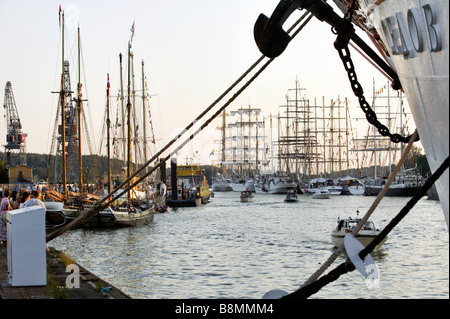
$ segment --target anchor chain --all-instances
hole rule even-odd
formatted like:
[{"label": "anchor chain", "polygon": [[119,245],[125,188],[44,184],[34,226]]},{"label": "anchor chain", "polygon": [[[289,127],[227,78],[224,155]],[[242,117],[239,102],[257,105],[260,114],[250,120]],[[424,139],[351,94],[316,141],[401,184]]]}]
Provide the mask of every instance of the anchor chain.
[{"label": "anchor chain", "polygon": [[[365,114],[366,118],[370,124],[374,125],[382,136],[388,136],[393,143],[408,143],[412,136],[412,134],[406,137],[396,133],[392,134],[387,127],[378,120],[375,113],[365,98],[363,89],[361,85],[358,81],[354,65],[353,63],[348,45],[351,33],[354,33],[355,31],[351,22],[352,13],[354,8],[352,4],[345,18],[340,25],[332,28],[332,32],[338,35],[333,45],[338,52],[348,76],[353,91],[359,102],[361,108]],[[393,81],[392,87],[396,90],[401,89],[401,85],[398,79]],[[415,142],[420,140],[419,136],[417,135]]]}]

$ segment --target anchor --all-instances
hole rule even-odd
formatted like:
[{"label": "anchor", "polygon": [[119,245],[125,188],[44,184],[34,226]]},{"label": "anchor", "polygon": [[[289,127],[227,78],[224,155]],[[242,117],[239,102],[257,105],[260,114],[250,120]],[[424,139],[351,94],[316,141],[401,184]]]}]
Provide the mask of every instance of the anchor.
[{"label": "anchor", "polygon": [[259,49],[266,57],[273,58],[277,57],[283,53],[291,39],[287,32],[283,30],[282,25],[293,12],[298,9],[301,1],[297,0],[283,0],[279,2],[270,19],[263,14],[260,14],[254,26],[254,38]]},{"label": "anchor", "polygon": [[287,47],[291,39],[287,32],[283,30],[283,25],[292,13],[298,9],[302,10],[305,9],[321,21],[329,24],[337,34],[344,34],[347,39],[352,41],[375,63],[392,78],[393,88],[397,90],[402,88],[396,72],[374,51],[354,32],[353,26],[349,20],[340,17],[329,4],[322,0],[281,0],[275,9],[270,18],[260,13],[254,27],[254,35],[255,41],[261,53],[270,58],[275,58],[282,54]]}]

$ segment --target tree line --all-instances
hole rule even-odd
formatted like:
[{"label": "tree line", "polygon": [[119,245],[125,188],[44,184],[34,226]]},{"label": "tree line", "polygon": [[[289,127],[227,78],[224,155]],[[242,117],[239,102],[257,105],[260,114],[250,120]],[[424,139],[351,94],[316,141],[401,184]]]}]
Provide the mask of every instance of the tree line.
[{"label": "tree line", "polygon": [[[105,177],[108,171],[108,159],[106,156],[90,155],[84,155],[82,158],[84,171],[83,173],[85,182],[92,183],[98,182],[100,176],[104,182],[106,182]],[[49,165],[54,162],[60,160],[53,155],[30,153],[26,155],[26,165],[33,169],[34,182],[46,181],[49,173]],[[430,173],[430,168],[426,156],[416,149],[414,149],[412,158],[409,163],[408,167],[412,167],[416,164],[418,170],[423,177],[427,177]],[[7,167],[5,162],[6,158],[5,153],[0,152],[0,183],[8,183]],[[199,165],[204,172],[209,184],[211,185],[211,180],[219,171],[219,167],[212,165]],[[125,166],[122,160],[115,159],[111,159],[111,166],[116,172]],[[11,164],[15,165],[19,163],[19,154],[11,154]],[[166,165],[166,176],[170,176],[170,161]],[[353,169],[348,173],[352,176],[357,176],[357,171]],[[134,163],[133,170],[138,168]]]}]

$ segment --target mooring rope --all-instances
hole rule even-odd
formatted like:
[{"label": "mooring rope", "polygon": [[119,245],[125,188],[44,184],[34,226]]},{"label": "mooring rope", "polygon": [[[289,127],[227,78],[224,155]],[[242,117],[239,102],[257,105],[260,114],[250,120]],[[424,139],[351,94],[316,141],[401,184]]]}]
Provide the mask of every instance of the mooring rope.
[{"label": "mooring rope", "polygon": [[[360,251],[359,256],[362,260],[380,243],[381,243],[392,230],[410,211],[415,205],[427,192],[431,187],[449,166],[450,160],[448,156],[443,163],[407,203],[401,210],[381,232],[381,233],[372,240],[364,249]],[[349,258],[347,260],[328,273],[328,274],[290,294],[282,297],[288,299],[292,298],[299,299],[307,298],[314,294],[329,283],[330,283],[336,280],[343,274],[353,271],[355,267]]]},{"label": "mooring rope", "polygon": [[[356,227],[352,231],[351,233],[354,237],[368,220],[379,204],[387,192],[404,163],[412,147],[418,133],[416,129],[408,143],[402,156],[390,176],[387,182],[374,201],[363,218],[359,222]],[[331,265],[344,250],[344,246],[342,245],[336,248],[337,249],[319,269],[299,288],[301,288],[317,280],[322,273]]]},{"label": "mooring rope", "polygon": [[[117,199],[143,180],[157,169],[174,154],[191,140],[208,125],[260,75],[275,58],[270,59],[248,80],[244,86],[240,89],[215,113],[198,129],[192,134],[179,146],[150,170],[146,172],[143,176],[131,184],[122,189],[127,184],[140,173],[178,140],[190,129],[197,123],[220,101],[244,79],[266,56],[263,55],[247,70],[220,96],[180,133],[149,160],[140,167],[135,173],[130,176],[115,189],[108,194],[89,209],[65,226],[47,235],[46,240],[47,242],[59,236],[65,232],[79,225],[84,221],[94,216],[102,209],[106,208]],[[293,39],[314,16],[306,12],[289,28],[288,33],[295,29],[302,20],[309,14],[309,17],[298,28],[291,37]],[[122,191],[110,200],[107,199],[120,190]]]}]

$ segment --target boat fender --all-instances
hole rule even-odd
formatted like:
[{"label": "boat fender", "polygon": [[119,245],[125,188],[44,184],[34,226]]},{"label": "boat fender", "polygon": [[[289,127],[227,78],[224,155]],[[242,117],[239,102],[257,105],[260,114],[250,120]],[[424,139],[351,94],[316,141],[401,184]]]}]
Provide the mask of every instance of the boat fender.
[{"label": "boat fender", "polygon": [[358,254],[365,248],[352,234],[347,234],[344,239],[344,243],[347,254],[350,259],[357,270],[367,279],[379,279],[378,272],[378,268],[376,264],[370,254],[367,255],[363,261]]}]

